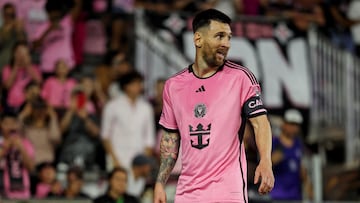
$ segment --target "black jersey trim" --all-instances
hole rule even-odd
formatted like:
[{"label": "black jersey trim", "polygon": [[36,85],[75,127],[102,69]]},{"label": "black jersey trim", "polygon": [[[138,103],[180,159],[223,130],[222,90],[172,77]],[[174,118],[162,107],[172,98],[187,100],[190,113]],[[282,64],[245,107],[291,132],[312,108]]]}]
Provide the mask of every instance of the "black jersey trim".
[{"label": "black jersey trim", "polygon": [[253,114],[247,117],[248,118],[252,118],[262,115],[267,115],[267,111],[262,111],[264,112],[258,112],[260,113]]},{"label": "black jersey trim", "polygon": [[170,77],[169,78],[169,79],[177,76],[182,74],[187,71],[188,68],[185,68],[180,71],[176,73]]},{"label": "black jersey trim", "polygon": [[225,63],[225,61],[216,71],[215,73],[207,77],[202,78],[196,75],[194,72],[192,66],[195,64],[191,64],[188,66],[188,70],[190,74],[191,72],[196,78],[201,79],[207,79],[212,77],[216,75],[218,72],[223,70]]},{"label": "black jersey trim", "polygon": [[227,62],[225,64],[230,68],[237,69],[243,71],[248,77],[252,83],[252,85],[254,85],[259,84],[254,74],[247,68],[242,66],[229,61],[225,61]]},{"label": "black jersey trim", "polygon": [[246,119],[243,115],[242,117],[242,120],[240,128],[238,132],[238,136],[240,144],[240,148],[239,149],[240,153],[239,160],[241,175],[243,183],[243,194],[244,202],[247,203],[246,196],[245,194],[247,194],[246,187],[246,182],[244,176],[243,168],[241,160],[242,152],[241,148],[244,136],[245,129],[246,125]]},{"label": "black jersey trim", "polygon": [[160,124],[161,128],[167,132],[174,133],[179,133],[179,130],[177,129],[173,129],[167,128]]}]

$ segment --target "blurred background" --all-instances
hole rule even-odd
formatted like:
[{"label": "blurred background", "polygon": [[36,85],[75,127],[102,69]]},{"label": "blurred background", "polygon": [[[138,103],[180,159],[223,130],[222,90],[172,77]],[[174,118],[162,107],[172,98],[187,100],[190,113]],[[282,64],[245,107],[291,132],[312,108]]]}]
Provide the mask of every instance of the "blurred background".
[{"label": "blurred background", "polygon": [[[130,195],[142,203],[152,202],[152,190],[159,164],[159,141],[161,133],[158,123],[162,107],[162,90],[165,80],[193,62],[195,54],[192,37],[191,20],[197,12],[210,8],[218,9],[231,16],[233,36],[228,59],[248,67],[257,77],[262,87],[262,98],[267,109],[273,132],[273,153],[274,171],[278,189],[267,196],[258,196],[256,190],[257,186],[252,184],[253,174],[258,158],[253,137],[244,138],[247,147],[249,199],[253,202],[359,202],[360,195],[360,0],[137,0],[0,0],[0,23],[1,115],[0,128],[0,202],[106,202],[100,199],[108,194]],[[166,186],[169,202],[173,202],[177,179],[182,165],[178,162]]]}]

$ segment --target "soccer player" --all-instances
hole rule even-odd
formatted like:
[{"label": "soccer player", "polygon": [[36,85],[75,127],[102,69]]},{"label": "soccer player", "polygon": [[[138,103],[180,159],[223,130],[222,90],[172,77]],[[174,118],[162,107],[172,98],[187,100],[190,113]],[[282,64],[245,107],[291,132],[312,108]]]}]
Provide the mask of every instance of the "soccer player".
[{"label": "soccer player", "polygon": [[231,19],[220,11],[211,9],[200,12],[196,15],[192,23],[194,34],[194,44],[196,48],[195,62],[185,69],[166,81],[163,94],[163,111],[159,122],[165,130],[160,145],[161,163],[154,191],[154,203],[166,203],[165,184],[177,159],[180,145],[182,151],[181,156],[182,168],[177,187],[175,203],[191,203],[198,202],[205,203],[225,202],[248,203],[247,195],[246,160],[243,139],[246,120],[249,120],[253,128],[260,158],[255,174],[254,183],[260,183],[258,190],[260,194],[266,194],[273,188],[274,182],[271,159],[271,148],[272,138],[270,125],[260,97],[260,87],[254,75],[246,68],[226,60],[232,34],[230,26]]}]

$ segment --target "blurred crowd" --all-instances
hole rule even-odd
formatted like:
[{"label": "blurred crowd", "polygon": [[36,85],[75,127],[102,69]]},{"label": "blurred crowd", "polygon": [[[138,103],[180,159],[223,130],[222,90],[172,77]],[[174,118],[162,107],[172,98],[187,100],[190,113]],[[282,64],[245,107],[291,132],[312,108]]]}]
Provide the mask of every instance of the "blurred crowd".
[{"label": "blurred crowd", "polygon": [[[115,199],[117,195],[127,194],[125,203],[138,201],[154,183],[159,157],[158,143],[161,135],[157,122],[160,116],[162,107],[162,90],[165,79],[159,78],[154,88],[154,94],[146,98],[143,94],[144,88],[143,77],[134,66],[134,54],[134,9],[143,9],[149,26],[163,35],[167,35],[177,41],[181,49],[181,31],[185,29],[188,19],[198,11],[210,8],[218,8],[234,18],[238,16],[265,16],[286,18],[298,33],[304,33],[314,23],[337,45],[354,53],[359,53],[359,33],[353,31],[360,21],[360,15],[352,10],[359,1],[321,0],[186,0],[178,1],[158,0],[0,0],[1,15],[0,24],[1,117],[0,154],[0,197],[12,199],[43,198],[96,198],[101,195],[95,202],[102,202],[109,198]],[[95,186],[91,188],[90,180],[89,174],[95,174]],[[278,153],[278,158],[283,155]]]}]

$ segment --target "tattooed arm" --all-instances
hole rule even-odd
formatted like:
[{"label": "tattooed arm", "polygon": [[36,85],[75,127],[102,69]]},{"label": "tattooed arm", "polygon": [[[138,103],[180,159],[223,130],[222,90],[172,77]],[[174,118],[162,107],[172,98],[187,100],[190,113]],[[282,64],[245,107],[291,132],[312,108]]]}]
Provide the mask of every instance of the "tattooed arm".
[{"label": "tattooed arm", "polygon": [[166,196],[164,188],[167,181],[173,168],[174,168],[176,161],[178,157],[180,142],[180,137],[179,133],[175,132],[173,132],[163,131],[163,134],[161,139],[160,148],[160,167],[155,187],[154,196],[154,203],[166,203]]}]

